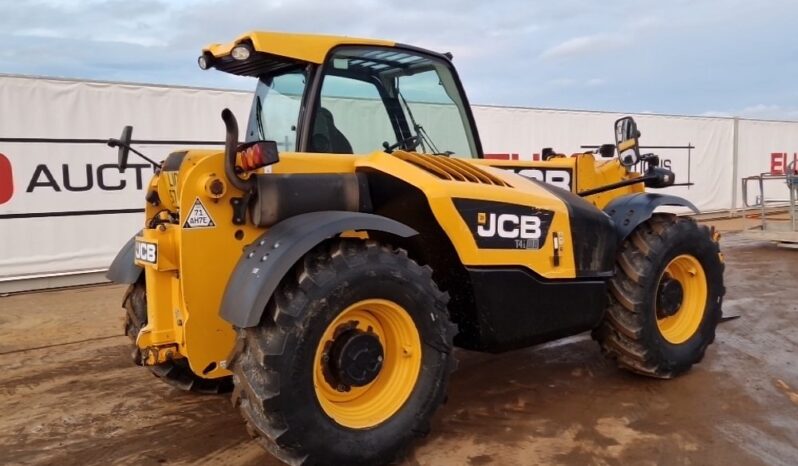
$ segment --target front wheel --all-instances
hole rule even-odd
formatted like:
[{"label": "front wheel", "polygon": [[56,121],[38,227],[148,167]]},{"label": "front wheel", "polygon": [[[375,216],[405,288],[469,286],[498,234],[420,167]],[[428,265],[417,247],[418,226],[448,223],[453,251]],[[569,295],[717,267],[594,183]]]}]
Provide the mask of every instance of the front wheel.
[{"label": "front wheel", "polygon": [[233,399],[238,404],[252,434],[271,453],[289,464],[375,465],[388,463],[400,456],[413,439],[426,434],[431,416],[443,400],[449,374],[453,367],[452,342],[455,326],[449,322],[446,309],[449,296],[437,289],[429,268],[420,266],[403,251],[376,243],[356,240],[341,240],[326,244],[308,253],[276,291],[259,326],[238,330],[238,341],[231,360],[235,387]]},{"label": "front wheel", "polygon": [[592,333],[604,352],[621,367],[640,374],[661,378],[671,378],[684,372],[703,359],[706,348],[714,341],[716,327],[720,320],[722,300],[725,291],[723,281],[724,265],[717,240],[706,226],[701,226],[691,219],[668,214],[655,214],[651,219],[637,227],[621,247],[616,266],[616,275],[610,282],[609,305],[603,323]]}]

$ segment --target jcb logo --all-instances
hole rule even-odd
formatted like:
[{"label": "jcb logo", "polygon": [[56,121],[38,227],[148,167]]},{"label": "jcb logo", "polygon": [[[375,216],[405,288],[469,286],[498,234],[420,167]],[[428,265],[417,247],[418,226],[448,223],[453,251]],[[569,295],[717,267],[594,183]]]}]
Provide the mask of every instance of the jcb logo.
[{"label": "jcb logo", "polygon": [[157,263],[157,245],[153,243],[149,243],[141,241],[136,241],[134,250],[135,254],[135,259],[137,260],[154,264]]},{"label": "jcb logo", "polygon": [[545,243],[554,215],[553,211],[522,205],[501,202],[459,198],[454,200],[455,206],[468,227],[479,249],[541,249]]},{"label": "jcb logo", "polygon": [[530,168],[516,171],[519,175],[552,185],[567,190],[571,191],[571,173],[569,170],[561,169],[547,169]]},{"label": "jcb logo", "polygon": [[480,212],[477,219],[478,226],[477,231],[479,236],[487,238],[493,237],[497,235],[502,238],[511,239],[539,239],[541,236],[541,220],[538,216],[530,215],[518,215],[506,213],[500,214]]},{"label": "jcb logo", "polygon": [[14,190],[12,169],[10,161],[4,154],[0,153],[0,204],[3,204],[9,201],[13,195]]}]

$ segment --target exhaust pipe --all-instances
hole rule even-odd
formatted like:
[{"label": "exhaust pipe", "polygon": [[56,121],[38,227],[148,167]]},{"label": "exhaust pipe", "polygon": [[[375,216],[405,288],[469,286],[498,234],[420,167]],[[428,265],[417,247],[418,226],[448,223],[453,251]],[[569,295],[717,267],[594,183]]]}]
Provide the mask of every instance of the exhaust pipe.
[{"label": "exhaust pipe", "polygon": [[247,192],[251,190],[254,186],[254,179],[244,180],[239,177],[235,170],[236,157],[238,145],[238,126],[237,121],[234,115],[229,109],[226,108],[222,111],[221,116],[226,128],[225,151],[225,162],[224,164],[225,174],[228,180],[235,188]]}]

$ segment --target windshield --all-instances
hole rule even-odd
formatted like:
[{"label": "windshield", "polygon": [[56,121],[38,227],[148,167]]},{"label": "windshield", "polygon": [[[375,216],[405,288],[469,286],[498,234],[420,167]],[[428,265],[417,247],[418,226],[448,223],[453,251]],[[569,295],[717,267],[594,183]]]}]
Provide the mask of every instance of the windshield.
[{"label": "windshield", "polygon": [[297,127],[302,97],[306,83],[306,74],[302,69],[288,72],[274,75],[262,76],[259,80],[253,101],[245,139],[248,142],[259,140],[271,140],[276,142],[280,151],[296,151]]},{"label": "windshield", "polygon": [[435,64],[431,69],[413,74],[398,76],[397,87],[403,109],[412,127],[413,133],[419,138],[417,151],[428,153],[445,153],[457,156],[470,157],[476,156],[472,141],[466,130],[468,127],[466,115],[452,76],[448,69],[441,64]]},{"label": "windshield", "polygon": [[401,49],[343,47],[336,50],[326,63],[320,98],[315,113],[310,151],[314,152],[363,154],[379,150],[389,151],[400,149],[470,158],[478,156],[466,109],[452,72],[443,60]]}]

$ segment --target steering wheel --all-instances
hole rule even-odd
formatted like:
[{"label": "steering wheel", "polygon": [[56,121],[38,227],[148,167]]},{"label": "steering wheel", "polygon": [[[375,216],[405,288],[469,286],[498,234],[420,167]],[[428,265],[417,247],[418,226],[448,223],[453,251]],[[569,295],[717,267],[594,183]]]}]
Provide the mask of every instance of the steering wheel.
[{"label": "steering wheel", "polygon": [[391,153],[398,148],[403,148],[403,149],[412,151],[420,144],[421,140],[420,136],[416,135],[413,135],[396,142],[396,143],[390,145],[387,141],[383,142],[384,152]]}]

